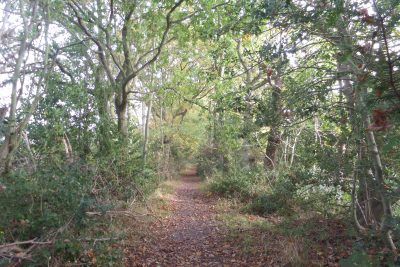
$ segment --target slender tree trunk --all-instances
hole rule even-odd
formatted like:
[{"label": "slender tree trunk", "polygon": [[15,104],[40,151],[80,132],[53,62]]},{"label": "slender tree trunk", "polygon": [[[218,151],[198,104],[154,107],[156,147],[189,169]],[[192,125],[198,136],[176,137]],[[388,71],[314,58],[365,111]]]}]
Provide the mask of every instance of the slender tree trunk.
[{"label": "slender tree trunk", "polygon": [[296,151],[296,147],[298,139],[302,132],[304,128],[305,127],[301,127],[297,133],[294,138],[292,147],[291,152],[290,162],[289,166],[292,166],[294,162]]},{"label": "slender tree trunk", "polygon": [[160,137],[161,153],[160,157],[159,162],[161,162],[161,171],[163,176],[165,176],[166,170],[166,163],[165,146],[165,142],[164,137],[165,139],[164,132],[164,114],[163,101],[161,98],[160,103]]},{"label": "slender tree trunk", "polygon": [[[113,94],[113,88],[109,81],[107,82],[103,79],[106,75],[105,66],[102,64],[92,67],[95,69],[94,74],[94,79],[95,95],[98,114],[99,115],[98,132],[96,132],[100,154],[107,154],[110,150],[112,145],[111,141],[112,137],[110,133],[110,126],[113,122],[113,110],[111,106]],[[102,1],[96,0],[97,15],[97,19],[96,23],[101,26],[105,17],[104,12]],[[105,34],[103,31],[99,31],[99,39],[105,39]],[[109,63],[109,56],[107,53],[105,56],[105,63]],[[99,46],[97,50],[98,54],[103,53]],[[107,68],[111,68],[108,65]],[[89,57],[88,61],[91,59]]]},{"label": "slender tree trunk", "polygon": [[280,133],[277,128],[274,128],[270,130],[267,141],[268,142],[267,147],[265,151],[265,156],[264,165],[267,171],[275,168],[277,160],[277,156],[278,148],[281,142]]},{"label": "slender tree trunk", "polygon": [[37,166],[34,154],[31,148],[29,139],[28,135],[26,131],[23,131],[22,134],[25,145],[29,153],[29,155],[31,159],[31,163],[34,171],[36,171]]},{"label": "slender tree trunk", "polygon": [[[352,127],[353,136],[358,144],[356,149],[357,151],[356,169],[354,171],[354,176],[359,178],[358,194],[353,193],[356,225],[360,225],[363,227],[370,227],[377,229],[385,225],[385,219],[392,217],[391,205],[385,193],[382,165],[376,140],[374,131],[364,131],[370,123],[370,119],[368,113],[368,108],[365,102],[365,98],[367,94],[366,88],[361,83],[362,90],[355,94],[351,81],[350,73],[354,73],[350,65],[338,62],[338,70],[341,77],[339,81],[341,91],[345,97],[348,108],[347,112],[349,117],[349,120],[345,111],[342,115],[342,124],[349,122]],[[339,162],[343,162],[343,160],[349,152],[344,149],[346,136],[340,137],[339,148]],[[372,163],[372,170],[366,167]],[[356,116],[359,112],[362,116]],[[360,111],[356,114],[354,110]],[[343,169],[343,165],[339,168]]]},{"label": "slender tree trunk", "polygon": [[143,151],[143,162],[144,166],[146,164],[147,154],[147,150],[149,131],[149,127],[151,112],[152,107],[153,97],[152,93],[151,93],[146,115],[144,128],[144,132]]},{"label": "slender tree trunk", "polygon": [[[378,198],[378,199],[374,201],[376,205],[372,207],[372,212],[377,218],[381,231],[382,231],[387,242],[394,252],[397,254],[397,249],[394,243],[391,235],[392,233],[390,223],[393,218],[392,208],[388,193],[386,192],[384,179],[383,172],[383,166],[382,164],[378,146],[376,142],[375,135],[373,131],[366,131],[366,138],[368,145],[370,157],[373,164],[373,170],[374,177],[376,181],[376,185],[374,189]],[[369,116],[366,116],[366,124],[369,126],[370,122]]]},{"label": "slender tree trunk", "polygon": [[127,111],[127,107],[125,104],[120,106],[117,112],[118,122],[118,130],[122,136],[123,138],[127,138],[128,134],[128,126]]},{"label": "slender tree trunk", "polygon": [[67,160],[68,163],[72,163],[74,160],[73,156],[73,152],[71,144],[68,137],[66,133],[65,132],[62,139],[63,141],[65,153],[65,156]]},{"label": "slender tree trunk", "polygon": [[246,169],[250,169],[252,166],[250,151],[251,145],[249,141],[249,138],[248,133],[250,132],[249,129],[251,127],[252,121],[252,117],[251,112],[252,108],[250,102],[250,97],[249,92],[248,92],[245,99],[246,107],[243,118],[244,118],[243,123],[242,138],[243,142],[242,147],[242,164]]},{"label": "slender tree trunk", "polygon": [[[386,192],[384,179],[383,172],[383,166],[382,164],[378,146],[376,142],[375,132],[367,130],[366,133],[366,138],[368,145],[370,157],[373,165],[373,171],[374,177],[377,183],[377,189],[379,193],[383,207],[384,215],[387,217],[391,217],[392,215],[391,203],[390,202]],[[370,119],[368,115],[366,118],[366,123],[370,124]]]}]

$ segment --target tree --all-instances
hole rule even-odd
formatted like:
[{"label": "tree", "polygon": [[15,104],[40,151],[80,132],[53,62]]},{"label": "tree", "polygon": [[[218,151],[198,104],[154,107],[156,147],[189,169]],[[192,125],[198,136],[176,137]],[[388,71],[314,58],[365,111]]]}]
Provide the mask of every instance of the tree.
[{"label": "tree", "polygon": [[[158,4],[148,7],[145,2],[139,2],[129,3],[124,1],[120,2],[116,2],[112,1],[108,2],[96,1],[95,5],[97,10],[92,10],[93,3],[80,4],[75,1],[68,1],[69,14],[64,14],[68,22],[73,23],[83,36],[90,39],[97,50],[95,54],[104,69],[109,83],[113,90],[116,113],[118,118],[118,130],[123,137],[128,136],[128,124],[127,117],[128,97],[133,91],[128,84],[141,72],[157,60],[166,44],[172,40],[167,35],[176,22],[173,19],[173,13],[183,4],[184,0],[181,0],[175,3],[166,3],[165,6]],[[164,23],[160,23],[160,17],[164,17]],[[151,28],[152,22],[158,28]],[[154,47],[152,43],[158,43]],[[118,25],[123,26],[118,29]],[[121,23],[117,20],[122,19]]]},{"label": "tree", "polygon": [[[41,86],[46,87],[48,71],[51,67],[51,63],[49,60],[49,29],[48,8],[47,3],[44,3],[44,9],[39,5],[38,1],[24,1],[22,0],[17,2],[14,7],[19,12],[23,25],[21,35],[16,46],[18,49],[15,65],[11,66],[7,66],[7,62],[3,62],[3,67],[11,69],[12,76],[9,80],[11,84],[11,100],[9,108],[9,115],[7,119],[7,128],[4,141],[0,148],[0,161],[5,172],[8,172],[12,162],[12,158],[13,154],[18,147],[25,129],[31,117],[35,111],[41,96],[43,88]],[[31,49],[31,45],[42,33],[45,40],[42,45],[44,48],[44,52],[41,56],[43,61],[42,65],[37,69],[35,65],[38,62],[29,62],[30,60],[26,58],[27,52]],[[25,93],[33,99],[24,110],[18,110],[21,100]],[[44,22],[44,28],[43,33],[34,31],[34,29]],[[38,76],[27,75],[36,71],[41,71]],[[6,39],[5,46],[3,49],[7,50],[7,35],[1,37]],[[25,83],[25,77],[33,84]],[[6,12],[10,12],[11,6],[9,6]],[[26,89],[31,90],[26,93],[23,91]],[[40,15],[44,18],[40,21]],[[11,28],[7,31],[11,32]],[[30,67],[34,70],[29,70]]]}]

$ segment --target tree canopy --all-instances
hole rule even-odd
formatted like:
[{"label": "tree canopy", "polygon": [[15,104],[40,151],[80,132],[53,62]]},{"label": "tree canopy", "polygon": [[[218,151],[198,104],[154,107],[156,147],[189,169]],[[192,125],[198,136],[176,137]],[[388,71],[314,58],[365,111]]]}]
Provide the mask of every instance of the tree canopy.
[{"label": "tree canopy", "polygon": [[[49,262],[53,265],[81,260],[80,234],[98,236],[100,229],[111,232],[112,223],[103,218],[92,219],[93,215],[125,210],[133,203],[149,203],[149,197],[163,181],[179,177],[179,170],[190,164],[196,165],[200,176],[204,178],[207,190],[216,195],[235,199],[245,205],[245,212],[267,217],[279,214],[285,217],[320,216],[327,220],[345,222],[347,230],[355,231],[350,255],[337,260],[342,264],[379,263],[390,266],[398,264],[400,175],[400,42],[400,0],[285,0],[167,0],[163,1],[143,0],[0,0],[0,49],[0,211],[0,265],[15,263],[40,265]],[[105,265],[113,256],[111,249],[99,266]],[[24,254],[15,253],[15,243]]]}]

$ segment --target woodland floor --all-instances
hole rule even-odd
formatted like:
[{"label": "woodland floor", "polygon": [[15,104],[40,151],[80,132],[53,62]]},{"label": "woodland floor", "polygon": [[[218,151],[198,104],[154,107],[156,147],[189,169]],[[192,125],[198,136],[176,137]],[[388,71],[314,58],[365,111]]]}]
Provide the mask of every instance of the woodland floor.
[{"label": "woodland floor", "polygon": [[[288,235],[272,229],[283,222],[279,217],[264,218],[256,216],[239,214],[231,209],[216,198],[208,195],[201,190],[202,182],[193,169],[185,173],[179,181],[171,182],[169,194],[163,193],[156,212],[158,217],[145,223],[141,223],[131,226],[136,229],[132,236],[136,236],[125,247],[125,266],[132,266],[337,266],[339,258],[345,257],[349,247],[342,243],[349,241],[344,234],[342,225],[335,224],[323,230],[329,235],[324,237],[321,245],[320,235],[319,231],[323,228],[311,230],[311,235],[307,238],[318,239],[311,241],[320,248],[315,250],[313,244],[306,249],[304,240],[298,238],[294,235]],[[342,249],[337,249],[337,245],[341,245]],[[335,232],[329,234],[330,228]],[[322,222],[316,222],[319,226]],[[309,225],[313,227],[313,222]],[[317,234],[312,233],[317,230]]]}]

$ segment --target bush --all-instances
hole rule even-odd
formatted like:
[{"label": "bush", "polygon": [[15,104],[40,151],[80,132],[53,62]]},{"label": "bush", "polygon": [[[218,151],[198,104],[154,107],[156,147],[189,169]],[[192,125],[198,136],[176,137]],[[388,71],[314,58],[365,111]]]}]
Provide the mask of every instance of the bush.
[{"label": "bush", "polygon": [[238,198],[244,201],[247,201],[257,195],[257,194],[265,189],[266,178],[260,170],[235,170],[225,173],[214,173],[209,184],[210,191],[225,197],[231,197]]},{"label": "bush", "polygon": [[250,212],[260,215],[264,215],[263,216],[275,213],[280,209],[282,208],[282,201],[273,194],[271,194],[265,193],[261,195],[256,197],[247,205],[245,209]]},{"label": "bush", "polygon": [[[133,199],[141,199],[154,190],[159,180],[153,169],[143,167],[135,154],[129,154],[117,149],[115,152],[93,159],[77,159],[72,163],[63,164],[55,157],[44,160],[37,166],[37,171],[28,171],[20,169],[0,178],[0,185],[5,186],[5,190],[0,191],[0,243],[8,243],[18,240],[29,240],[35,238],[39,240],[47,240],[54,237],[54,233],[57,232],[57,240],[70,240],[64,248],[57,245],[48,247],[39,247],[34,251],[33,260],[41,267],[50,257],[61,262],[70,261],[81,261],[82,253],[80,235],[89,236],[96,232],[96,236],[111,235],[116,233],[108,233],[110,222],[104,221],[104,217],[88,217],[86,211],[92,211],[105,212],[111,209],[122,208]],[[88,251],[91,246],[85,245]],[[98,255],[109,255],[102,252]],[[110,254],[110,257],[118,257]],[[62,228],[62,232],[57,231]],[[108,259],[103,259],[104,263]]]},{"label": "bush", "polygon": [[291,211],[292,201],[294,198],[296,188],[292,182],[284,176],[285,177],[280,177],[273,187],[269,189],[269,192],[264,192],[254,197],[248,205],[247,204],[246,210],[263,216],[271,214],[278,212],[284,212],[286,213]]},{"label": "bush", "polygon": [[205,146],[200,152],[196,160],[197,162],[197,169],[199,176],[204,178],[207,177],[214,175],[219,166],[218,167],[219,158],[218,160],[219,155],[209,146]]},{"label": "bush", "polygon": [[5,185],[7,189],[0,194],[0,209],[2,212],[0,219],[1,228],[6,229],[5,234],[5,240],[17,237],[21,240],[33,238],[44,235],[51,230],[61,226],[71,217],[75,217],[77,212],[82,204],[82,199],[86,195],[88,190],[89,177],[86,172],[81,172],[75,168],[69,167],[61,170],[50,168],[43,169],[35,173],[29,175],[23,172],[17,172],[2,178],[1,183]]},{"label": "bush", "polygon": [[252,185],[250,181],[247,180],[245,176],[237,175],[227,175],[226,177],[220,176],[212,180],[210,184],[210,191],[216,193],[225,197],[229,197],[246,198],[250,197],[252,189]]}]

